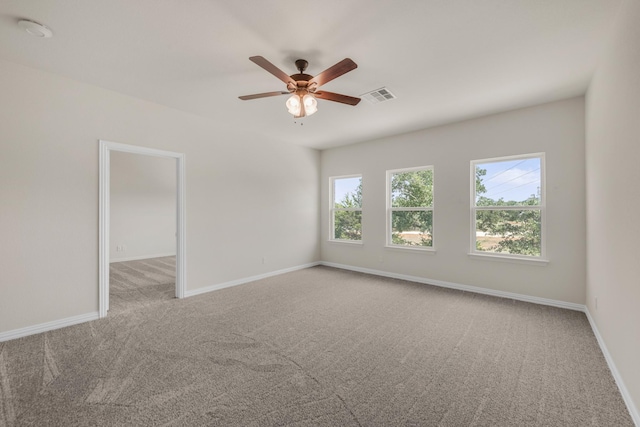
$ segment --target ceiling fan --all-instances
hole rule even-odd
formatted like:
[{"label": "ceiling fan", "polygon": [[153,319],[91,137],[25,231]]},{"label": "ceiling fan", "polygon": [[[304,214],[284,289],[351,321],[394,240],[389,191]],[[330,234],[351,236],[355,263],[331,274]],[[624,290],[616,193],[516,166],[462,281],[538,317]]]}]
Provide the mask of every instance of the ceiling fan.
[{"label": "ceiling fan", "polygon": [[246,100],[291,94],[286,103],[289,113],[293,114],[296,119],[311,115],[317,111],[317,102],[316,98],[355,106],[360,102],[360,98],[340,94],[317,89],[319,87],[356,68],[357,64],[348,57],[315,76],[304,73],[308,65],[308,61],[301,59],[295,61],[296,68],[300,70],[298,74],[288,75],[262,56],[254,56],[249,58],[253,62],[275,76],[286,84],[286,91],[279,91],[240,96],[240,100]]}]

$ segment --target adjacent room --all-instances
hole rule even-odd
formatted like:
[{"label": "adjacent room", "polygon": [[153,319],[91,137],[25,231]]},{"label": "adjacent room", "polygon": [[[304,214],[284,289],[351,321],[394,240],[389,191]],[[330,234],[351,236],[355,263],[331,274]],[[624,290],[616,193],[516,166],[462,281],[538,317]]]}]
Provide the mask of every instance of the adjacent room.
[{"label": "adjacent room", "polygon": [[110,154],[109,173],[110,182],[109,191],[109,310],[136,310],[149,304],[176,297],[176,210],[177,190],[176,186],[177,166],[175,159],[115,151]]},{"label": "adjacent room", "polygon": [[182,425],[411,426],[544,425],[640,426],[640,267],[637,250],[640,123],[640,0],[475,0],[383,2],[219,1],[5,1],[0,9],[0,425]]}]

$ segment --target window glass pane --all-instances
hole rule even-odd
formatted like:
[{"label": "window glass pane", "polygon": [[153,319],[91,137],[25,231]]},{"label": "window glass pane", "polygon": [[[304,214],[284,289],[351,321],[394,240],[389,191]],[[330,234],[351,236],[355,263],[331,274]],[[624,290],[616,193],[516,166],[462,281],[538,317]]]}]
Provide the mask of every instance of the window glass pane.
[{"label": "window glass pane", "polygon": [[541,159],[537,157],[487,163],[476,164],[476,206],[507,206],[540,205],[541,181]]},{"label": "window glass pane", "polygon": [[338,178],[334,179],[334,206],[337,208],[360,208],[362,205],[362,177],[352,177],[350,178]]},{"label": "window glass pane", "polygon": [[433,247],[433,242],[432,233],[433,215],[433,211],[391,211],[392,231],[392,244],[396,245],[415,246],[422,246]]},{"label": "window glass pane", "polygon": [[478,251],[536,256],[541,256],[541,211],[537,210],[476,210],[476,250]]},{"label": "window glass pane", "polygon": [[362,239],[362,211],[334,211],[334,239],[352,240],[356,240],[358,241]]},{"label": "window glass pane", "polygon": [[391,207],[432,207],[433,203],[433,170],[424,170],[407,172],[393,173],[391,177]]}]

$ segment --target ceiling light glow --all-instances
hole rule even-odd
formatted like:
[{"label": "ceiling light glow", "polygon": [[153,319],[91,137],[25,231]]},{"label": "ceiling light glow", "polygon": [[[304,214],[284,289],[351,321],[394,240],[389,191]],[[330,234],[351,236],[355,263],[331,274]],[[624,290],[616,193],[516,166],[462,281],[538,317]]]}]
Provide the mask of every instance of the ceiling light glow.
[{"label": "ceiling light glow", "polygon": [[314,96],[308,93],[303,95],[296,93],[287,99],[286,104],[285,104],[287,108],[289,113],[298,118],[309,116],[317,112],[317,101]]}]

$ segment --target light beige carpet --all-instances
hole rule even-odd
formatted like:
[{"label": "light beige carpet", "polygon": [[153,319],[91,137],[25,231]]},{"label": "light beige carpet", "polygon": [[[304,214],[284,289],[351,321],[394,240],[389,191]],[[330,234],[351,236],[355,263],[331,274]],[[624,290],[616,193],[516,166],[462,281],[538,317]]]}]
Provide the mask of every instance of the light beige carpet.
[{"label": "light beige carpet", "polygon": [[[212,426],[630,426],[633,424],[583,313],[321,267],[316,267],[182,300],[164,299],[163,292],[139,292],[128,307],[125,301],[105,319],[0,344],[0,425],[106,426],[123,425]],[[158,271],[142,272],[141,279]],[[173,285],[167,284],[164,293],[170,293]]]},{"label": "light beige carpet", "polygon": [[114,314],[118,315],[128,311],[140,309],[148,305],[175,298],[176,260],[175,256],[141,260],[110,263],[110,278],[109,289],[110,293],[109,310],[110,315]]}]

